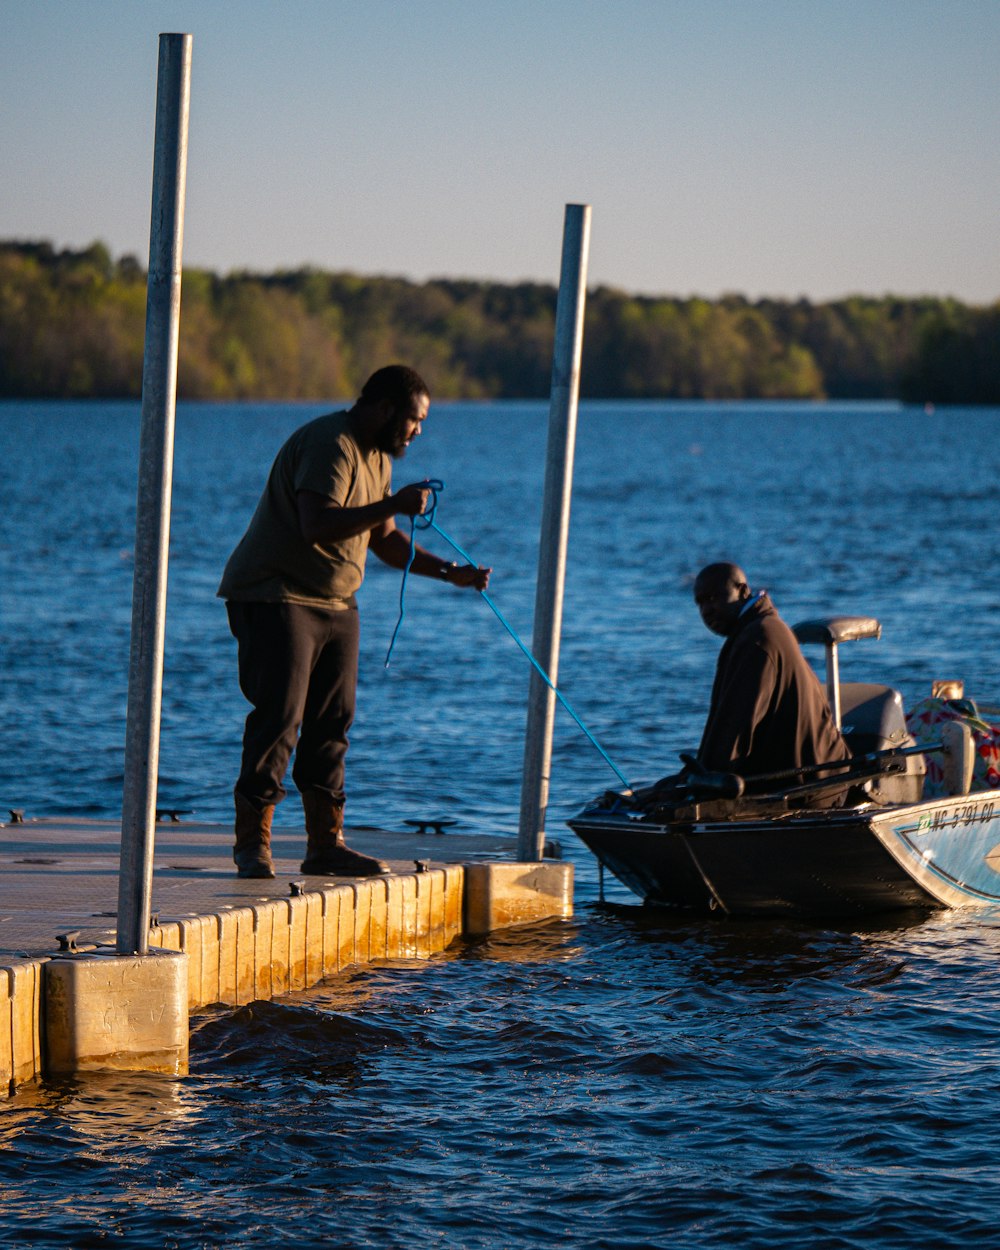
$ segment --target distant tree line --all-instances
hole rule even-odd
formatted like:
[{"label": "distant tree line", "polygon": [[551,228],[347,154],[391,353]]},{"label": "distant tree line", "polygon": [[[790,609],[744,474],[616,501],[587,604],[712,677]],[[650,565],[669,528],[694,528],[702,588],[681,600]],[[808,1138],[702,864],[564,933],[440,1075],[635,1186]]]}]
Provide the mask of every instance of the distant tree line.
[{"label": "distant tree line", "polygon": [[[545,284],[435,280],[423,283],[306,269],[268,274],[184,271],[178,389],[182,398],[351,398],[371,370],[392,360],[410,363],[428,378],[436,397],[543,397],[549,393],[556,289]],[[911,402],[1000,404],[1000,302],[983,308],[948,299],[855,296],[831,302],[650,297],[599,286],[588,295],[581,392],[595,398],[898,398]],[[82,251],[56,250],[47,242],[0,242],[0,395],[8,397],[131,397],[140,394],[147,274],[132,256],[115,259],[101,242]]]}]

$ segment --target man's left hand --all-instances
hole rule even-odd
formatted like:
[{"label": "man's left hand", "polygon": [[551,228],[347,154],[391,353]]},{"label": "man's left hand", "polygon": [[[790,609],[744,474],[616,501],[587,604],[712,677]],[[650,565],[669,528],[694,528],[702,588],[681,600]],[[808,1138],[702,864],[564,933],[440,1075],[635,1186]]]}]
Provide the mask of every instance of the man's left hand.
[{"label": "man's left hand", "polygon": [[447,580],[453,585],[460,587],[473,587],[478,591],[485,591],[488,585],[492,568],[485,568],[467,564],[463,565],[457,565],[451,569]]}]

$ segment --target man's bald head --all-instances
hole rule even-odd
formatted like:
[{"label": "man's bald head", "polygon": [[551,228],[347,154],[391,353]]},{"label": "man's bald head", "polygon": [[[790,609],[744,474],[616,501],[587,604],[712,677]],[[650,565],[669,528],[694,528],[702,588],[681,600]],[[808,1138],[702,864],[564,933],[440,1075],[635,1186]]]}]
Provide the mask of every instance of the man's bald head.
[{"label": "man's bald head", "polygon": [[727,638],[733,631],[743,606],[750,597],[751,591],[745,574],[741,568],[733,563],[720,562],[711,564],[702,569],[694,583],[694,598],[704,623],[709,630]]}]

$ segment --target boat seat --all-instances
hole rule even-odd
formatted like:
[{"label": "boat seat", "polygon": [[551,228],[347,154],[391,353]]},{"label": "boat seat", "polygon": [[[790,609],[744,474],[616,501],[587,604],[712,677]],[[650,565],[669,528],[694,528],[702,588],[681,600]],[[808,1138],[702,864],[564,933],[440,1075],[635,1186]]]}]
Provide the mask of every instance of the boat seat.
[{"label": "boat seat", "polygon": [[976,745],[971,727],[962,721],[956,720],[941,724],[940,733],[942,744],[941,761],[943,785],[946,795],[959,797],[970,793],[973,787],[974,770],[977,757]]},{"label": "boat seat", "polygon": [[[839,688],[842,717],[842,733],[853,755],[858,756],[888,749],[913,746],[915,742],[907,727],[902,697],[899,691],[885,685],[870,683],[842,683]],[[886,774],[875,778],[868,784],[872,796],[887,802],[918,802],[922,796],[926,765],[922,755],[916,754],[906,757],[906,773]]]},{"label": "boat seat", "polygon": [[877,619],[869,617],[841,616],[835,617],[815,618],[795,624],[792,628],[792,632],[800,643],[817,643],[824,646],[826,659],[826,682],[827,694],[835,724],[840,728],[842,719],[842,709],[840,701],[840,689],[838,647],[842,642],[868,638],[880,639],[881,635],[881,624]]},{"label": "boat seat", "polygon": [[800,643],[817,643],[825,646],[836,645],[844,642],[869,638],[879,639],[881,635],[881,624],[877,619],[868,617],[843,616],[841,617],[817,618],[798,623],[792,627],[793,632]]},{"label": "boat seat", "polygon": [[840,684],[840,697],[842,720],[841,731],[853,754],[858,755],[912,744],[913,740],[907,727],[902,697],[899,691],[882,684],[850,682]]}]

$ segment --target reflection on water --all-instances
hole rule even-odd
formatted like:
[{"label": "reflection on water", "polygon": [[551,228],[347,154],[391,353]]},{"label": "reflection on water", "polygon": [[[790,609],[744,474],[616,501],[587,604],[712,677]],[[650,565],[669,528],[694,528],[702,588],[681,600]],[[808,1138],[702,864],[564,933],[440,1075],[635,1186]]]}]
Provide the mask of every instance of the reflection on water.
[{"label": "reflection on water", "polygon": [[144,1073],[117,1074],[95,1073],[45,1081],[43,1085],[29,1085],[20,1090],[0,1117],[0,1149],[16,1145],[14,1140],[42,1114],[58,1118],[64,1131],[89,1149],[97,1145],[112,1150],[117,1144],[140,1145],[171,1129],[188,1125],[197,1119],[197,1107],[181,1077]]}]

